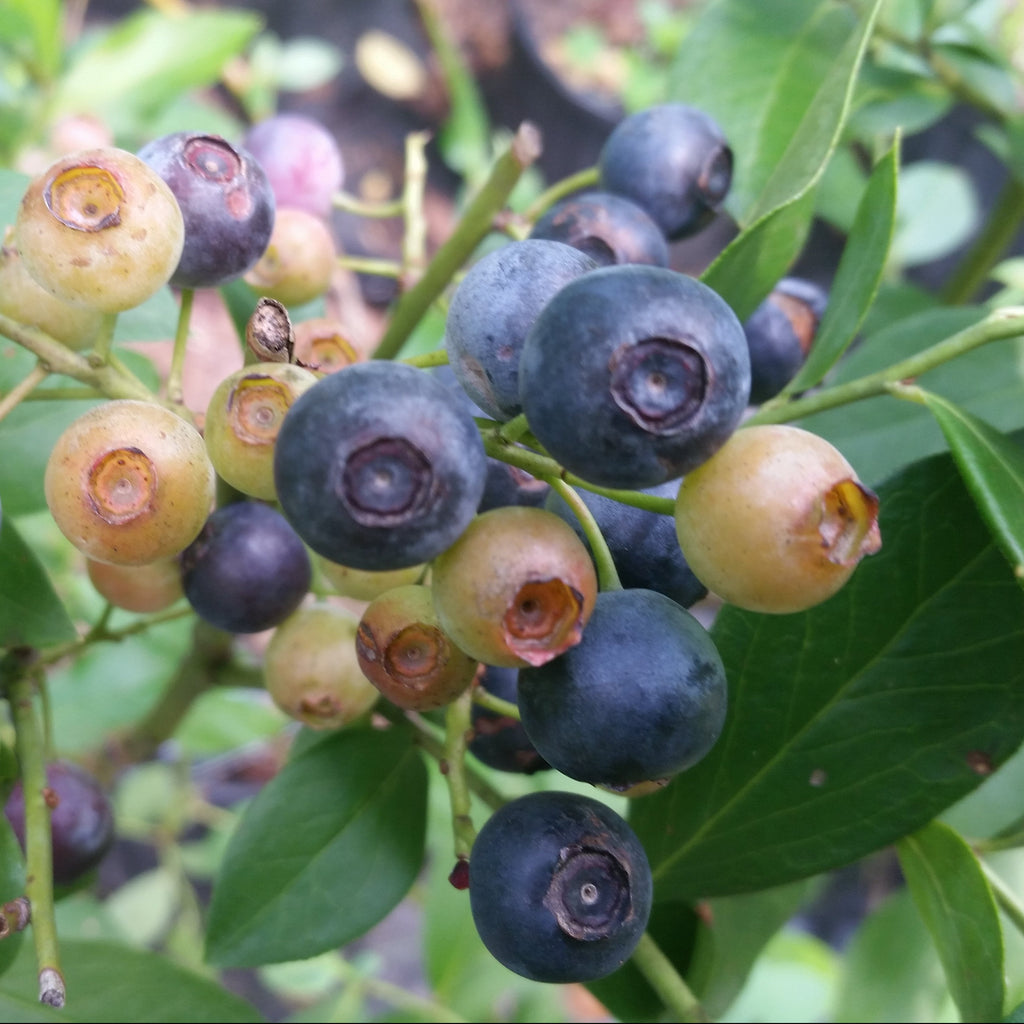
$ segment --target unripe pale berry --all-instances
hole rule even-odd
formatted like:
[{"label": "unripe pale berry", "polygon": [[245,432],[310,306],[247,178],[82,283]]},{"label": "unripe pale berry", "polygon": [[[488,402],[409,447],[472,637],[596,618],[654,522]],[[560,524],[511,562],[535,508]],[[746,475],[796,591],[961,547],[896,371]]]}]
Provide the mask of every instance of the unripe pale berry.
[{"label": "unripe pale berry", "polygon": [[676,516],[678,540],[692,570],[705,585],[727,602],[752,611],[784,613],[805,610],[831,597],[847,580],[862,557],[880,549],[881,541],[877,520],[878,498],[860,483],[852,467],[836,448],[816,434],[788,425],[760,425],[740,429],[712,458],[685,477],[677,497]]}]

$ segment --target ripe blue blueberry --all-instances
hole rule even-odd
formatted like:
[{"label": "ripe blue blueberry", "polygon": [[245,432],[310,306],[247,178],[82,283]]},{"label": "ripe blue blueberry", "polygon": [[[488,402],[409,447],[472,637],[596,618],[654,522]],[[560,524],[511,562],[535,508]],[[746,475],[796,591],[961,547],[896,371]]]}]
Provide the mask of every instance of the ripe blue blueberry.
[{"label": "ripe blue blueberry", "polygon": [[521,402],[533,434],[560,465],[592,484],[617,488],[645,488],[678,478],[711,456],[733,432],[748,404],[750,381],[749,353],[742,326],[730,307],[717,293],[696,279],[669,269],[642,265],[619,265],[597,269],[565,285],[540,312],[524,343],[519,370]]},{"label": "ripe blue blueberry", "polygon": [[639,839],[621,816],[597,799],[567,792],[541,791],[517,798],[502,806],[484,823],[472,847],[469,865],[469,889],[472,917],[484,945],[499,962],[521,976],[541,982],[564,983],[593,980],[614,972],[631,956],[646,927],[652,903],[652,881],[649,863]]}]

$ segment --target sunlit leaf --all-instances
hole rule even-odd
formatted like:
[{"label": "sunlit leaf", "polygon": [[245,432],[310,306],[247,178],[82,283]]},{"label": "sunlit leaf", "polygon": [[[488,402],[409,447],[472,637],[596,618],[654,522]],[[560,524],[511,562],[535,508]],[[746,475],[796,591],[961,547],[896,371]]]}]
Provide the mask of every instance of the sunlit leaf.
[{"label": "sunlit leaf", "polygon": [[1004,993],[1002,936],[995,899],[976,856],[960,836],[944,823],[932,822],[919,831],[900,840],[897,844],[901,867],[917,907],[929,930],[942,962],[948,985],[964,1021],[999,1019],[1003,1010]]}]

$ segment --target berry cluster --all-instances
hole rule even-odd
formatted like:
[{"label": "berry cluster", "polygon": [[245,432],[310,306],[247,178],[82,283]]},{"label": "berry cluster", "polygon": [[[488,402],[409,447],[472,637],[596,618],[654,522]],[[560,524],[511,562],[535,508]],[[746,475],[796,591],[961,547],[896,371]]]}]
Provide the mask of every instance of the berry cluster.
[{"label": "berry cluster", "polygon": [[[197,427],[177,404],[118,397],[89,409],[56,442],[46,472],[46,500],[61,531],[88,559],[90,579],[109,602],[140,612],[166,607],[183,596],[202,620],[233,635],[272,630],[264,660],[266,687],[280,709],[313,729],[336,729],[367,715],[382,695],[393,713],[435,711],[468,695],[478,697],[469,752],[496,771],[546,771],[638,798],[699,762],[717,741],[727,714],[727,675],[710,634],[690,609],[708,595],[768,614],[804,610],[837,592],[863,555],[878,549],[877,502],[839,452],[819,437],[792,427],[743,427],[746,410],[783,389],[800,369],[821,317],[826,296],[810,282],[784,280],[745,324],[705,282],[671,268],[669,244],[704,228],[729,194],[733,154],[712,118],[689,107],[669,103],[627,117],[610,135],[599,159],[597,189],[556,202],[524,231],[473,261],[450,291],[442,355],[451,375],[409,361],[321,355],[316,334],[301,350],[285,309],[324,295],[337,258],[327,216],[344,172],[334,141],[314,121],[283,115],[255,125],[238,147],[218,136],[184,132],[155,139],[135,155],[114,149],[79,152],[55,162],[27,190],[0,273],[18,274],[80,316],[51,331],[72,346],[91,345],[109,314],[133,307],[167,283],[186,292],[243,279],[253,291],[249,363],[219,383]],[[472,914],[485,945],[513,971],[543,981],[590,980],[614,971],[631,955],[647,924],[653,881],[644,851],[624,819],[594,798],[547,790],[507,803],[483,825],[468,858]]]}]

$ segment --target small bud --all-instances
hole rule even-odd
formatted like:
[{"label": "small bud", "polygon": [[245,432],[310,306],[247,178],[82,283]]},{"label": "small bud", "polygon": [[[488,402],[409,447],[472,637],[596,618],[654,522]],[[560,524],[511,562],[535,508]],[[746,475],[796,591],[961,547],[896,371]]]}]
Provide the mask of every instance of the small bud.
[{"label": "small bud", "polygon": [[276,300],[264,296],[258,302],[246,326],[246,341],[250,350],[259,360],[267,362],[293,362],[295,336],[289,315],[285,306]]}]

